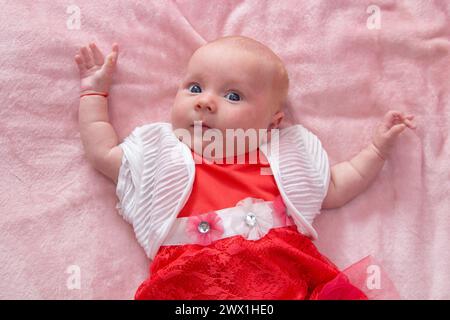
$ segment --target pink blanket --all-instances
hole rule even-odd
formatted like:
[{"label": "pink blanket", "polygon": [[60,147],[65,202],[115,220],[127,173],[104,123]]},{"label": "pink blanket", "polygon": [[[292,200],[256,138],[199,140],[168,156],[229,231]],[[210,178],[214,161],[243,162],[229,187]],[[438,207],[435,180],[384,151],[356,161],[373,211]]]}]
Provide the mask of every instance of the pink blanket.
[{"label": "pink blanket", "polygon": [[349,159],[370,142],[372,131],[387,110],[397,109],[416,115],[417,131],[406,130],[400,137],[396,148],[373,185],[357,198],[339,210],[324,211],[315,223],[319,236],[317,247],[342,269],[370,253],[383,266],[404,299],[450,299],[450,260],[449,163],[450,143],[448,139],[450,102],[450,4],[446,1],[400,1],[388,0],[366,1],[255,1],[71,1],[38,2],[24,0],[3,2],[0,12],[0,98],[2,102],[0,122],[1,145],[0,226],[0,299],[132,299],[137,286],[148,276],[148,262],[143,250],[137,244],[131,227],[116,212],[115,186],[89,165],[85,159],[78,129],[78,71],[73,58],[79,46],[94,40],[105,53],[116,40],[120,46],[118,68],[110,98],[110,118],[121,140],[135,127],[152,121],[169,121],[169,112],[182,72],[193,50],[202,44],[223,35],[240,34],[255,38],[272,48],[285,62],[291,79],[290,102],[294,117],[322,139],[332,164]]}]

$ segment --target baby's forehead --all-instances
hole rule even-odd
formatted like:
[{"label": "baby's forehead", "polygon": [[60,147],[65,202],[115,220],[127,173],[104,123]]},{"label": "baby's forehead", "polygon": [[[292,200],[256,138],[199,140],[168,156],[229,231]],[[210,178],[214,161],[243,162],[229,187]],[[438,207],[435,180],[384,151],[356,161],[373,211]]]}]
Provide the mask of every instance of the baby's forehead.
[{"label": "baby's forehead", "polygon": [[270,67],[270,62],[255,53],[232,45],[222,44],[218,45],[209,45],[199,48],[191,57],[188,64],[187,73],[193,74],[217,72],[224,73],[232,73],[239,75],[243,78],[251,79],[265,77],[271,74],[273,68]]},{"label": "baby's forehead", "polygon": [[210,45],[199,48],[194,53],[191,57],[190,62],[202,63],[203,62],[214,62],[219,63],[230,62],[238,64],[251,65],[264,62],[255,53],[244,50],[241,48],[230,45],[220,44],[222,45]]}]

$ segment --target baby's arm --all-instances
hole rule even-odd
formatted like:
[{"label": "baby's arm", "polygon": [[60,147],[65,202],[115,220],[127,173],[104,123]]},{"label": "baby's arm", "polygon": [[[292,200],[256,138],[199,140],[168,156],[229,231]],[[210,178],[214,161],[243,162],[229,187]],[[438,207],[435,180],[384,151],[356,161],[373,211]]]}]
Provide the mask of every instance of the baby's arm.
[{"label": "baby's arm", "polygon": [[81,85],[81,95],[79,109],[79,120],[80,134],[88,161],[99,171],[116,183],[120,167],[123,154],[122,150],[118,145],[118,137],[113,127],[109,122],[107,97],[99,95],[82,95],[86,93],[96,93],[101,92],[108,93],[116,63],[118,54],[118,46],[114,43],[112,52],[107,56],[105,61],[102,54],[98,48],[92,43],[89,48],[83,46],[80,50],[80,55],[75,55],[75,60],[78,65],[80,71]]},{"label": "baby's arm", "polygon": [[368,188],[375,179],[384,164],[385,160],[388,156],[397,136],[407,127],[415,129],[414,123],[412,123],[413,115],[405,116],[400,112],[396,111],[389,111],[385,116],[383,122],[378,126],[375,134],[372,143],[349,161],[345,161],[334,165],[331,169],[331,179],[327,195],[322,204],[322,209],[329,209],[338,208],[344,205]]},{"label": "baby's arm", "polygon": [[332,166],[331,171],[331,178],[327,195],[323,202],[322,207],[324,209],[331,209],[341,207],[361,193],[370,185],[384,165],[384,160],[378,153],[373,144],[372,143],[349,161],[345,161]]}]

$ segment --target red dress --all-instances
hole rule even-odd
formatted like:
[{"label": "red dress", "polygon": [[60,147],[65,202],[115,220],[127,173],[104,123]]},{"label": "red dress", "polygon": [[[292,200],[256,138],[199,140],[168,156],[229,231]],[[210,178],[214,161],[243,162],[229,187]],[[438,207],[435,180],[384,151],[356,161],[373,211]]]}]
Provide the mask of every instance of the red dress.
[{"label": "red dress", "polygon": [[[367,299],[366,295],[350,283],[343,273],[329,260],[319,252],[310,239],[298,232],[295,225],[273,228],[263,237],[255,241],[246,239],[239,235],[213,241],[209,245],[191,244],[161,246],[150,267],[150,277],[139,286],[134,299],[203,299],[225,300],[232,299],[272,299],[277,300],[292,299]],[[195,178],[191,196],[176,218],[193,216],[214,210],[232,207],[243,198],[250,197],[271,201],[280,196],[276,183],[272,175],[264,174],[270,167],[266,160],[262,164],[259,158],[257,164],[210,164],[202,162],[196,165]]]}]

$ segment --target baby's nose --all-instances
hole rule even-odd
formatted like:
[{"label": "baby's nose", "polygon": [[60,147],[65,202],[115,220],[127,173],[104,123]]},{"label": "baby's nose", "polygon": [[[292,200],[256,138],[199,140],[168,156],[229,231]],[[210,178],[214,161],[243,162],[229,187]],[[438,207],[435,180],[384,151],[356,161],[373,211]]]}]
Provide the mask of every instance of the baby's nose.
[{"label": "baby's nose", "polygon": [[205,109],[210,112],[215,112],[217,108],[215,103],[212,98],[213,97],[207,96],[203,96],[200,98],[199,99],[195,105],[195,109],[198,111]]},{"label": "baby's nose", "polygon": [[195,108],[196,108],[197,111],[199,111],[203,109],[205,109],[211,112],[213,111],[213,109],[210,105],[206,105],[196,104]]}]

